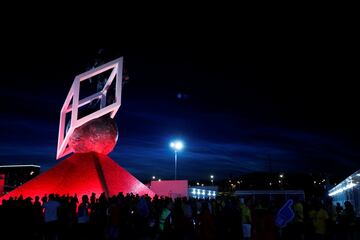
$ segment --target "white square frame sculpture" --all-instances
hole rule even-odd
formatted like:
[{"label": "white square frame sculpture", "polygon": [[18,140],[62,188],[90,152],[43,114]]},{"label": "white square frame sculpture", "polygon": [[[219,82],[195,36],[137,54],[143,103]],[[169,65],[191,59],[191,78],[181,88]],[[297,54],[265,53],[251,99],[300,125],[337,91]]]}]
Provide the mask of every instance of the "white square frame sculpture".
[{"label": "white square frame sculpture", "polygon": [[[113,118],[121,105],[122,78],[123,66],[123,57],[121,57],[105,64],[76,76],[64,103],[60,113],[59,133],[58,137],[57,154],[56,158],[58,159],[72,152],[72,149],[68,145],[69,139],[76,128],[92,120],[110,113],[110,117]],[[80,89],[80,84],[81,82],[111,69],[113,69],[102,90],[82,99],[79,99]],[[100,99],[100,109],[90,114],[79,119],[78,116],[78,109],[96,99]],[[106,98],[107,92],[111,85],[115,78],[115,102],[107,106],[106,105]],[[66,114],[71,112],[70,126],[65,134],[66,120]]]}]

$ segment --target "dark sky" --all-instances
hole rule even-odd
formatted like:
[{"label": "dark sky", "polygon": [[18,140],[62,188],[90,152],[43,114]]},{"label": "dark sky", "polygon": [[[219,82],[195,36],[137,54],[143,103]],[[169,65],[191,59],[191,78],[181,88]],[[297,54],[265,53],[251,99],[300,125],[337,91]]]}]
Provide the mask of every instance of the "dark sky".
[{"label": "dark sky", "polygon": [[49,37],[45,34],[37,37],[27,33],[25,38],[10,39],[1,45],[2,50],[0,70],[0,97],[2,105],[0,115],[0,164],[38,164],[45,170],[55,165],[56,147],[59,111],[75,76],[83,72],[94,63],[99,47],[104,49],[104,60],[111,60],[122,55],[131,80],[123,88],[122,105],[116,117],[119,129],[119,139],[116,147],[110,156],[140,179],[149,179],[153,174],[164,179],[173,177],[173,154],[168,145],[173,138],[183,138],[186,147],[179,155],[178,174],[180,178],[203,179],[212,174],[219,178],[257,171],[272,171],[311,172],[322,172],[345,176],[359,169],[360,151],[358,105],[359,95],[357,66],[347,54],[351,55],[352,47],[346,40],[342,40],[293,35],[285,38],[260,40],[243,40],[242,31],[229,35],[219,32],[196,36],[192,34],[162,35],[150,31],[128,39],[129,33],[120,33],[120,37],[112,36],[110,41],[90,36],[83,37],[69,34],[64,40],[60,35]]}]

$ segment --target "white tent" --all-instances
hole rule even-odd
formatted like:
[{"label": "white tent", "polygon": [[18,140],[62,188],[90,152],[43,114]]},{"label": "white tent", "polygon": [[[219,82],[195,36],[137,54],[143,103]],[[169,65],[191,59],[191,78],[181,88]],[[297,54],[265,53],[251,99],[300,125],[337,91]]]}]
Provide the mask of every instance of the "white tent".
[{"label": "white tent", "polygon": [[345,201],[350,201],[353,206],[357,216],[360,217],[360,170],[358,170],[358,171],[354,173],[341,182],[333,188],[329,190],[328,196],[332,197],[333,204],[339,203],[343,205]]}]

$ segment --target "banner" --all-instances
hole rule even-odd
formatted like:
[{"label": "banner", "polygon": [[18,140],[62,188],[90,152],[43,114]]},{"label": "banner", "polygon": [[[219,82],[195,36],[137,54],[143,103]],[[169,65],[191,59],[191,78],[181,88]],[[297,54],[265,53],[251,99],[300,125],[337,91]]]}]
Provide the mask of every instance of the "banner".
[{"label": "banner", "polygon": [[5,179],[5,174],[0,174],[0,195],[1,197],[4,193]]}]

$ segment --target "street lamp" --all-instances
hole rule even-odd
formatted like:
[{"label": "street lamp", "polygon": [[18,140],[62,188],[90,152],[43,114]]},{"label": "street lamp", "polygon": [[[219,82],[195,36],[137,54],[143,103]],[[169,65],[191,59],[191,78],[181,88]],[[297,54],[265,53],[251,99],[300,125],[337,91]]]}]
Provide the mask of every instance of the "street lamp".
[{"label": "street lamp", "polygon": [[182,150],[184,146],[183,142],[182,142],[178,140],[172,142],[171,141],[170,146],[174,151],[175,168],[174,177],[175,181],[177,178],[177,153]]}]

